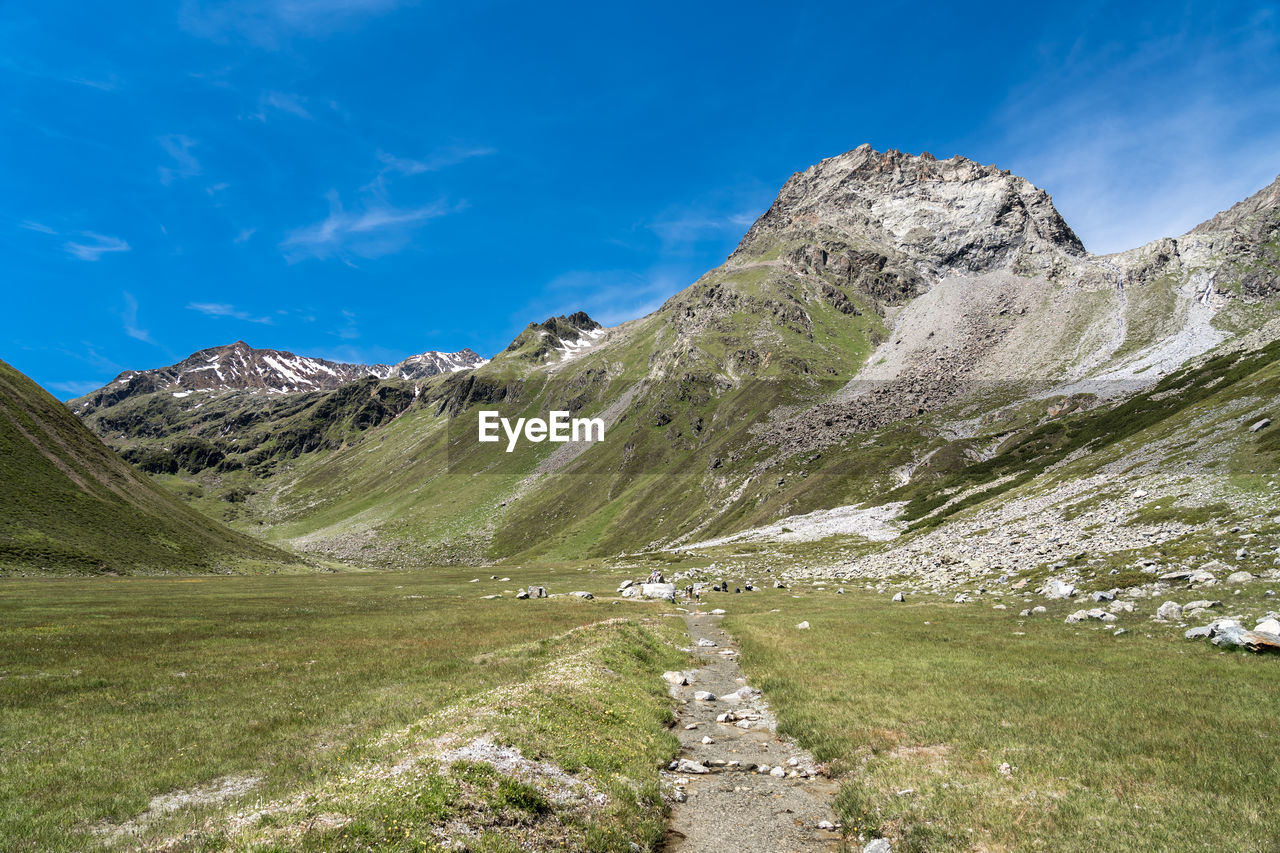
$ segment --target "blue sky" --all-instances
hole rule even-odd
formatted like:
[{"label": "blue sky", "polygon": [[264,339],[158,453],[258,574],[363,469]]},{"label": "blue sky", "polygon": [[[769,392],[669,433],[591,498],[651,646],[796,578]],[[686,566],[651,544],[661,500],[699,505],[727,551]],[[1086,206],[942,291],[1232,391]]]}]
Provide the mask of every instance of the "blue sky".
[{"label": "blue sky", "polygon": [[400,2],[396,0],[245,0],[99,4],[8,2],[0,26],[0,241],[6,255],[0,355],[64,399],[102,385],[121,370],[168,364],[200,348],[235,341],[352,361],[393,361],[427,349],[499,351],[527,322],[582,308],[609,325],[641,315],[721,261],[792,172],[861,144],[997,163],[1047,189],[1090,250],[1112,252],[1184,230],[1270,182],[1280,170],[1280,14],[1275,3],[870,4],[828,3],[541,4]]}]

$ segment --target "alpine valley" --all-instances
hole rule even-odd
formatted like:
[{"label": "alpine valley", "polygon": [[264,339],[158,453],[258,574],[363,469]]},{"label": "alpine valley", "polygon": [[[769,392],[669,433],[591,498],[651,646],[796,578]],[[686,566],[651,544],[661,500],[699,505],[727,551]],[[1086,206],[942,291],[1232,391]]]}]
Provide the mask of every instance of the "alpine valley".
[{"label": "alpine valley", "polygon": [[[136,369],[65,405],[0,362],[0,837],[11,850],[616,851],[928,851],[1276,849],[1280,528],[1280,179],[1184,234],[1107,256],[1090,254],[1043,190],[995,166],[862,146],[793,174],[729,257],[649,315],[608,329],[581,311],[530,324],[499,354],[424,352],[393,365],[346,364],[233,342],[157,369]],[[603,425],[576,440],[479,441],[481,423],[544,423],[554,411]]]}]

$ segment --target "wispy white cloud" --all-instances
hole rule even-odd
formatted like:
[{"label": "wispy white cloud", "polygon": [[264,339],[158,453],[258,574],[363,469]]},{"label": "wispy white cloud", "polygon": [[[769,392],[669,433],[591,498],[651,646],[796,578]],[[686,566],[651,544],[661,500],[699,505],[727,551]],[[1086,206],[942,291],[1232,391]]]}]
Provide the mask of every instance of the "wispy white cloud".
[{"label": "wispy white cloud", "polygon": [[305,105],[305,97],[277,91],[268,91],[261,94],[259,98],[257,111],[249,117],[265,122],[271,112],[281,113],[308,120],[314,118]]},{"label": "wispy white cloud", "polygon": [[421,159],[399,157],[380,149],[375,156],[382,165],[373,180],[360,190],[381,195],[387,191],[388,177],[392,175],[411,176],[434,172],[477,158],[496,154],[496,149],[485,146],[447,146],[435,150]]},{"label": "wispy white cloud", "polygon": [[1280,14],[1264,11],[1230,29],[1213,30],[1189,7],[1173,8],[1148,40],[1104,50],[1097,47],[1115,37],[1105,26],[1105,17],[1081,9],[1082,25],[1063,28],[1079,34],[1071,42],[1044,45],[1045,69],[1012,95],[993,119],[994,135],[1008,158],[1002,164],[1050,192],[1064,217],[1093,252],[1113,252],[1135,247],[1157,238],[1178,235],[1271,182],[1280,170],[1280,80],[1273,73],[1280,50]]},{"label": "wispy white cloud", "polygon": [[87,381],[67,380],[69,381],[51,382],[47,384],[49,388],[68,394],[75,396],[81,396],[102,387],[102,383],[98,381]]},{"label": "wispy white cloud", "polygon": [[341,363],[360,364],[394,364],[404,359],[409,353],[395,350],[379,345],[359,346],[348,342],[334,346],[328,346],[320,342],[304,350],[310,355]]},{"label": "wispy white cloud", "polygon": [[474,158],[488,156],[497,152],[495,148],[484,146],[448,146],[432,152],[422,159],[417,159],[398,157],[381,150],[376,153],[377,158],[384,166],[383,172],[396,172],[406,175],[412,175],[436,171]]},{"label": "wispy white cloud", "polygon": [[170,155],[175,165],[158,167],[161,181],[165,185],[171,184],[174,179],[194,177],[201,174],[202,168],[195,156],[191,153],[191,149],[199,143],[195,140],[182,134],[169,134],[159,138],[160,146]]},{"label": "wispy white cloud", "polygon": [[98,345],[86,340],[81,342],[80,347],[58,347],[58,351],[67,357],[81,361],[91,366],[95,371],[105,373],[118,373],[123,369],[120,364],[108,357],[101,354],[98,350]]},{"label": "wispy white cloud", "polygon": [[99,79],[73,75],[63,78],[68,82],[96,89],[102,91],[114,91],[118,89],[120,84],[118,78],[113,74],[107,79]]},{"label": "wispy white cloud", "polygon": [[147,330],[140,328],[138,324],[138,315],[139,307],[137,299],[130,292],[123,292],[123,298],[125,307],[121,315],[124,331],[126,335],[137,340],[152,344],[156,344]]},{"label": "wispy white cloud", "polygon": [[666,247],[671,247],[699,242],[706,239],[728,235],[735,238],[740,237],[754,222],[760,212],[754,209],[719,215],[698,211],[683,211],[671,218],[662,218],[647,224],[648,228],[656,234]]},{"label": "wispy white cloud", "polygon": [[445,204],[439,203],[411,208],[398,208],[377,200],[357,210],[346,211],[337,192],[331,190],[327,195],[330,210],[326,218],[316,223],[298,228],[288,233],[279,246],[290,262],[308,258],[323,259],[333,257],[349,260],[349,256],[372,258],[390,254],[406,247],[410,242],[414,228],[426,221],[446,214],[451,211]]},{"label": "wispy white cloud", "polygon": [[45,234],[53,235],[57,234],[56,230],[41,223],[30,220],[24,220],[18,224],[20,228]]},{"label": "wispy white cloud", "polygon": [[[619,234],[617,243],[635,248],[646,248],[654,237],[658,238],[658,256],[670,259],[682,259],[697,256],[705,258],[708,250],[723,251],[727,254],[760,215],[765,211],[777,192],[777,188],[755,180],[744,180],[667,207],[649,216],[634,226],[630,234]],[[632,246],[632,238],[641,238]]]},{"label": "wispy white cloud", "polygon": [[332,333],[343,340],[354,340],[360,338],[360,332],[355,313],[344,308],[341,312],[345,322]]},{"label": "wispy white cloud", "polygon": [[269,317],[256,317],[245,311],[235,308],[232,304],[218,303],[193,303],[186,305],[187,309],[196,311],[211,317],[224,317],[248,322],[271,325],[274,321]]},{"label": "wispy white cloud", "polygon": [[76,258],[86,261],[98,261],[104,254],[126,252],[131,249],[128,243],[121,239],[92,232],[85,231],[78,234],[83,241],[72,240],[65,243],[63,249]]},{"label": "wispy white cloud", "polygon": [[53,68],[41,64],[28,57],[22,58],[10,55],[0,58],[0,68],[9,71],[31,77],[87,87],[101,91],[114,91],[120,87],[120,80],[114,72],[108,70],[93,75],[66,70],[64,66]]},{"label": "wispy white cloud", "polygon": [[233,242],[237,244],[242,244],[248,242],[256,232],[256,228],[244,228],[239,231]]},{"label": "wispy white cloud", "polygon": [[522,309],[521,317],[527,318],[584,310],[594,319],[608,327],[647,315],[696,278],[696,274],[673,268],[656,268],[642,272],[623,270],[575,270],[562,273],[547,283],[536,302]]},{"label": "wispy white cloud", "polygon": [[321,37],[350,26],[360,18],[386,13],[406,4],[405,0],[184,0],[179,15],[180,25],[187,31],[200,37],[221,41],[231,38],[244,39],[262,48],[276,49],[293,36]]}]

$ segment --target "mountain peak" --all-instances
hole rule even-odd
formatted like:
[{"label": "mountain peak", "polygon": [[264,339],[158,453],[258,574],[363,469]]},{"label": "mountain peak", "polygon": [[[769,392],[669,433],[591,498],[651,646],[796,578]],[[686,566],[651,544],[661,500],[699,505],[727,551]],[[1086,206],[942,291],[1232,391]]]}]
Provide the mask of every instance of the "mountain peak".
[{"label": "mountain peak", "polygon": [[910,260],[921,272],[980,271],[1006,266],[1032,255],[1084,255],[1085,247],[1056,210],[1048,193],[1010,172],[957,155],[941,161],[929,153],[914,155],[892,149],[881,152],[865,144],[843,154],[829,158],[791,176],[772,205],[750,229],[734,254],[742,258],[762,254],[780,245],[811,243],[875,248]]},{"label": "mountain peak", "polygon": [[604,333],[604,327],[582,310],[566,315],[553,316],[540,323],[530,323],[503,352],[504,356],[515,356],[523,359],[540,362],[548,359],[553,352],[559,353],[558,360],[566,360],[592,346]]}]

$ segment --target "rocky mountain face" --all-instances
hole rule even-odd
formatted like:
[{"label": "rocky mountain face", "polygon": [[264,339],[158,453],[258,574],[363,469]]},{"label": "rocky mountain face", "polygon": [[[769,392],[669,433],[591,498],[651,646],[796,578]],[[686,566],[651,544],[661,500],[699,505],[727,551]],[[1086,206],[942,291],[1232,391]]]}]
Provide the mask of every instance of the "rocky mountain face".
[{"label": "rocky mountain face", "polygon": [[871,334],[875,349],[833,398],[772,428],[774,439],[799,451],[816,449],[847,434],[919,416],[965,399],[1089,394],[1114,400],[1147,387],[1183,364],[1274,315],[1274,289],[1280,276],[1278,185],[1274,184],[1186,234],[1106,257],[1089,254],[1053,206],[1050,196],[1018,176],[959,157],[943,160],[861,147],[792,176],[768,211],[752,227],[721,272],[732,284],[753,270],[769,267],[776,293],[790,294],[797,329],[811,330],[813,307],[822,297],[850,314],[865,304],[885,325]]},{"label": "rocky mountain face", "polygon": [[296,393],[336,389],[345,383],[371,376],[381,379],[394,378],[413,380],[476,367],[488,361],[468,348],[455,353],[428,352],[410,357],[394,365],[341,363],[269,349],[254,349],[241,340],[232,344],[198,351],[177,364],[152,370],[123,372],[105,387],[70,403],[77,413],[85,414],[135,396],[158,392],[186,395],[196,392],[256,391],[274,393]]},{"label": "rocky mountain face", "polygon": [[[940,483],[962,495],[994,471],[1016,483],[1028,458],[1060,461],[1136,433],[1107,419],[1116,406],[1148,391],[1161,401],[1199,400],[1197,383],[1161,384],[1227,346],[1256,349],[1278,336],[1277,190],[1275,184],[1189,233],[1108,257],[1089,254],[1042,190],[1002,170],[957,157],[944,160],[862,147],[794,175],[728,260],[646,317],[607,331],[581,312],[531,324],[488,365],[414,381],[368,378],[332,390],[282,396],[241,393],[197,412],[179,390],[154,391],[81,413],[97,432],[144,464],[201,474],[209,484],[259,492],[245,507],[263,526],[287,529],[295,546],[339,558],[388,564],[597,553],[712,538],[793,515],[865,501],[900,500],[938,512],[927,491]],[[465,443],[474,409],[499,404],[512,416],[542,416],[553,407],[599,416],[609,424],[609,439],[590,446],[527,445],[490,470],[484,448]],[[1183,406],[1161,403],[1136,422],[1139,428],[1182,417]],[[222,457],[193,448],[183,436],[210,443]]]}]

